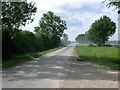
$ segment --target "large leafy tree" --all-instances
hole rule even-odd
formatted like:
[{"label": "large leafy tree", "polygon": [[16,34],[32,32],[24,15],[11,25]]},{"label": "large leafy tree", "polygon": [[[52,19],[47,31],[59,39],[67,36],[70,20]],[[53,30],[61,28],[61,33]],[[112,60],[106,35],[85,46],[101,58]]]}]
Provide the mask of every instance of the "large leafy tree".
[{"label": "large leafy tree", "polygon": [[22,2],[2,2],[2,26],[3,30],[5,30],[9,28],[15,29],[21,27],[19,26],[24,25],[28,22],[26,21],[32,22],[33,21],[32,14],[33,16],[36,11],[38,9],[35,7],[35,3],[30,2],[32,3]]},{"label": "large leafy tree", "polygon": [[27,23],[29,23],[33,21],[33,17],[32,17],[35,13],[37,9],[35,6],[35,3],[19,2],[2,2],[2,12],[1,16],[2,14],[1,20],[2,18],[2,41],[3,51],[2,49],[3,54],[3,58],[7,56],[9,57],[13,50],[17,45],[16,46],[17,42],[16,41],[16,45],[14,42],[18,34],[19,31],[20,33],[20,31],[19,27],[26,24]]},{"label": "large leafy tree", "polygon": [[111,36],[115,33],[116,25],[110,18],[104,15],[104,16],[97,20],[93,23],[92,24],[88,32],[87,33],[88,38],[93,42],[100,46],[105,44],[106,40],[107,42],[109,38],[109,36]]},{"label": "large leafy tree", "polygon": [[65,21],[60,18],[60,17],[55,15],[54,13],[49,11],[49,12],[43,14],[43,16],[40,20],[39,22],[39,26],[35,27],[35,30],[33,30],[37,33],[45,33],[49,36],[51,37],[51,42],[52,42],[54,46],[58,46],[60,43],[60,37],[62,37],[62,33],[63,34],[65,29],[67,29],[67,25]]},{"label": "large leafy tree", "polygon": [[65,29],[67,29],[67,25],[65,21],[60,18],[60,17],[55,15],[54,13],[49,11],[49,13],[48,11],[45,15],[44,13],[43,16],[40,20],[39,22],[39,26],[34,28],[36,29],[34,30],[36,33],[43,32],[49,34],[53,34],[51,35],[58,37],[59,39],[62,35]]},{"label": "large leafy tree", "polygon": [[24,24],[29,23],[33,21],[33,19],[32,15],[36,12],[37,8],[35,7],[35,3],[19,2],[2,2],[2,24],[3,38],[4,36],[6,37],[2,39],[8,38],[6,39],[13,39],[15,36],[17,30],[19,30],[19,27],[22,25],[26,25]]}]

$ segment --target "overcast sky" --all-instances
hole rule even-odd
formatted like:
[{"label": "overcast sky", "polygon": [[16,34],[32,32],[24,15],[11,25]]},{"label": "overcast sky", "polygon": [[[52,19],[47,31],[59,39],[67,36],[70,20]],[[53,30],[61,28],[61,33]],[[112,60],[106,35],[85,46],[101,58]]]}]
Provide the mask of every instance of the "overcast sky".
[{"label": "overcast sky", "polygon": [[[47,12],[50,11],[54,12],[55,14],[56,15],[61,17],[61,19],[65,20],[67,23],[68,28],[69,29],[65,30],[66,35],[67,33],[69,37],[69,40],[75,40],[75,37],[79,34],[83,34],[87,31],[89,30],[90,26],[93,22],[101,17],[101,16],[106,15],[111,18],[114,22],[118,23],[118,17],[117,10],[114,10],[114,8],[109,8],[109,10],[106,6],[106,3],[103,3],[101,2],[105,0],[28,0],[28,2],[35,2],[36,5],[35,5],[38,9],[37,8],[37,12],[34,17],[34,22],[30,23],[32,24],[28,24],[24,27],[23,25],[22,28],[23,29],[33,31],[34,29],[34,27],[38,26],[39,21],[42,16],[42,14]],[[109,39],[112,40],[117,40],[118,38],[118,32],[116,28],[116,33]]]}]

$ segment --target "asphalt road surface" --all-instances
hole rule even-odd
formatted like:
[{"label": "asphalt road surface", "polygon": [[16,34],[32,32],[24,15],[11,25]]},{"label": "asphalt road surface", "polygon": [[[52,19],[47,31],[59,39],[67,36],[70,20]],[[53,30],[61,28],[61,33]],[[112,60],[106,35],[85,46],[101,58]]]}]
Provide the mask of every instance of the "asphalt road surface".
[{"label": "asphalt road surface", "polygon": [[73,55],[74,49],[74,48],[76,44],[73,43],[67,47],[65,47],[56,51],[49,53],[46,54],[42,56],[31,61],[28,61],[19,65],[10,68],[3,71],[2,75],[3,79],[2,80],[2,87],[5,88],[118,88],[118,72],[114,70],[110,70],[108,67],[104,67],[96,64],[91,63],[87,61],[77,61],[77,57]]}]

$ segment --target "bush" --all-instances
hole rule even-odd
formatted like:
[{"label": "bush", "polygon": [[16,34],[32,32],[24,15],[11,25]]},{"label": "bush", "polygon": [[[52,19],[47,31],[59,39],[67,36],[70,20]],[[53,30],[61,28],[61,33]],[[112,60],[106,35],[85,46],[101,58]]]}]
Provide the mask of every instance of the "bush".
[{"label": "bush", "polygon": [[103,46],[112,47],[112,45],[108,44],[106,44]]},{"label": "bush", "polygon": [[53,48],[58,46],[59,44],[59,39],[51,35],[44,33],[39,33],[35,34],[29,31],[22,31],[18,30],[20,31],[16,31],[13,38],[12,39],[9,33],[10,32],[4,31],[3,34],[4,32],[3,37],[3,51],[2,49],[3,53],[2,51],[3,56],[3,60],[5,60],[13,56],[23,54],[35,52],[39,52]]}]

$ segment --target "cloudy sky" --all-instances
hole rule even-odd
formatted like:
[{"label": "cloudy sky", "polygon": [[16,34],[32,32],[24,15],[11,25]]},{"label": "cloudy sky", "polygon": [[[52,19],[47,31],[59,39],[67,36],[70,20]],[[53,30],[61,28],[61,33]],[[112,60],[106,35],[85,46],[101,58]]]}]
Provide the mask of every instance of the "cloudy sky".
[{"label": "cloudy sky", "polygon": [[[68,28],[69,29],[65,30],[66,35],[67,33],[69,37],[69,40],[75,40],[75,37],[79,34],[83,34],[87,31],[89,30],[90,26],[93,22],[101,17],[101,16],[106,15],[110,17],[114,22],[118,23],[118,19],[117,10],[114,10],[114,7],[108,9],[106,6],[107,2],[105,3],[103,3],[101,2],[105,0],[28,0],[28,2],[35,2],[37,9],[38,7],[37,12],[34,17],[34,22],[30,23],[32,24],[28,24],[24,27],[23,25],[22,27],[23,29],[33,31],[34,29],[34,27],[38,26],[39,21],[42,16],[42,14],[47,12],[50,11],[54,12],[55,14],[56,15],[61,17],[61,19],[65,20],[67,23]],[[118,32],[116,28],[116,33],[109,39],[112,40],[117,40],[118,38]]]}]

